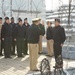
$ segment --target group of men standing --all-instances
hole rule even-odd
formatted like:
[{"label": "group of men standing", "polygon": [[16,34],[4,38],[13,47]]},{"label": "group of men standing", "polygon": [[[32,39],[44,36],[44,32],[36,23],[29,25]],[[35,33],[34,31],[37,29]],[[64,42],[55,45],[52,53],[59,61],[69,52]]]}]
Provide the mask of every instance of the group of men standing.
[{"label": "group of men standing", "polygon": [[[11,55],[16,55],[15,52],[16,49],[17,51],[17,56],[19,57],[23,57],[23,55],[28,55],[28,40],[29,36],[28,35],[29,33],[27,32],[30,32],[29,28],[30,26],[27,20],[27,18],[24,19],[24,24],[21,18],[18,18],[18,22],[16,23],[15,24],[13,16],[10,20],[9,17],[5,17],[4,23],[3,24],[2,19],[0,16],[0,31],[1,29],[0,33],[1,31],[0,45],[1,43],[0,48],[1,46],[0,51],[0,56],[3,56],[3,52],[2,54],[4,48],[4,54],[5,58],[11,58]],[[42,51],[42,37],[45,33],[45,30],[44,25],[43,25],[40,23],[41,19],[39,19],[39,24],[38,22],[39,26],[39,27],[42,31],[39,37],[40,42],[38,42],[39,44],[39,51],[37,52],[41,53]]]},{"label": "group of men standing", "polygon": [[[62,47],[66,39],[65,31],[63,27],[61,26],[60,25],[60,19],[55,19],[55,25],[52,29],[52,24],[49,20],[47,23],[48,26],[46,34],[47,44],[48,52],[48,56],[51,56],[51,58],[54,54],[55,58],[56,63],[59,56],[60,56],[62,60]],[[37,62],[39,49],[37,48],[41,47],[37,44],[39,43],[39,38],[42,33],[42,37],[44,34],[43,32],[45,31],[43,30],[39,27],[39,18],[37,18],[32,20],[33,22],[33,24],[29,27],[28,32],[28,42],[29,46],[30,60],[30,70],[34,71],[38,71],[37,66]],[[62,68],[63,64],[63,60],[60,65]],[[42,27],[42,24],[41,25]]]},{"label": "group of men standing", "polygon": [[37,65],[38,54],[42,53],[42,36],[44,36],[45,32],[44,23],[41,24],[40,21],[42,20],[39,18],[34,18],[36,19],[32,19],[32,25],[29,27],[28,32],[28,39],[29,51],[30,55],[29,53],[30,57],[30,70],[34,71],[38,71],[37,70],[36,64]]},{"label": "group of men standing", "polygon": [[27,19],[27,18],[24,19],[24,23],[23,23],[21,18],[18,19],[18,23],[16,23],[15,24],[14,19],[12,16],[11,21],[10,21],[9,17],[5,17],[5,20],[3,24],[2,23],[2,18],[0,18],[0,28],[1,32],[0,30],[1,34],[1,36],[0,40],[1,38],[0,45],[1,43],[0,48],[1,46],[0,51],[0,55],[3,56],[2,50],[4,49],[4,54],[5,58],[11,58],[11,55],[16,55],[15,52],[16,49],[17,51],[17,56],[19,57],[23,57],[23,55],[27,55],[28,48],[27,43],[27,30],[30,25],[28,24]]},{"label": "group of men standing", "polygon": [[[0,18],[0,33],[1,31],[0,35],[1,33],[0,40],[1,38],[0,43],[1,46],[0,51],[0,55],[4,55],[2,53],[2,49],[4,49],[4,54],[5,58],[11,58],[11,55],[15,55],[15,50],[17,50],[17,56],[19,57],[23,57],[23,55],[27,55],[28,49],[29,48],[30,64],[30,70],[34,71],[38,70],[36,66],[37,64],[38,54],[41,54],[42,52],[42,36],[46,35],[45,34],[45,30],[44,23],[41,23],[41,19],[39,18],[32,19],[32,25],[29,25],[28,21],[27,23],[27,18],[24,19],[24,23],[23,23],[21,18],[18,18],[18,23],[14,23],[14,19],[12,16],[11,21],[10,23],[10,19],[7,17],[5,17],[5,21],[2,25],[2,18]],[[66,38],[65,33],[65,32],[64,28],[60,26],[60,19],[55,19],[55,25],[56,26],[52,27],[52,22],[48,21],[47,24],[48,26],[46,34],[47,44],[48,52],[48,56],[53,56],[54,54],[55,58],[55,62],[60,54],[62,58],[62,47]]]},{"label": "group of men standing", "polygon": [[[66,39],[65,30],[64,29],[60,24],[60,19],[55,19],[55,24],[54,22],[55,25],[52,29],[52,22],[48,21],[47,24],[48,25],[46,37],[47,35],[46,39],[47,37],[47,40],[48,52],[48,56],[53,56],[54,54],[55,57],[55,61],[57,65],[59,63],[57,63],[59,56],[61,59],[60,58],[61,62],[60,66],[63,67],[62,53],[62,48],[64,43]],[[56,66],[55,65],[55,67],[56,67]]]}]

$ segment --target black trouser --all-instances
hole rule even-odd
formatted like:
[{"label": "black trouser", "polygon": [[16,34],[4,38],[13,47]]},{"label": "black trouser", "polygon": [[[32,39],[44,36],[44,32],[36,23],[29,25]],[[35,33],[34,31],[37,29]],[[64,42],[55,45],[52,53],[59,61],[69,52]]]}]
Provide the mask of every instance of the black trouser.
[{"label": "black trouser", "polygon": [[11,37],[7,37],[5,38],[4,39],[4,51],[5,57],[10,57],[11,53],[11,51],[12,39]]},{"label": "black trouser", "polygon": [[22,52],[24,49],[24,38],[17,38],[17,51],[18,57],[21,57],[22,56]]},{"label": "black trouser", "polygon": [[54,50],[55,62],[60,54],[62,58],[62,48],[60,43],[54,43]]},{"label": "black trouser", "polygon": [[1,40],[1,45],[0,54],[2,54],[2,49],[4,49],[4,41]]},{"label": "black trouser", "polygon": [[24,48],[23,53],[26,54],[27,54],[28,50],[28,45],[27,38],[24,43]]},{"label": "black trouser", "polygon": [[12,49],[11,54],[15,54],[15,51],[16,41],[14,41],[13,37],[12,39]]}]

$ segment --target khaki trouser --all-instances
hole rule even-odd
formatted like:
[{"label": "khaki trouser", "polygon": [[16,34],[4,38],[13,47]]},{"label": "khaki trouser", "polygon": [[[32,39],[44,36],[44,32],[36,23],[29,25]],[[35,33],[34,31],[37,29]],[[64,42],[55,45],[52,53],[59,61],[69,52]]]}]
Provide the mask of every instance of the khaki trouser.
[{"label": "khaki trouser", "polygon": [[47,40],[47,45],[48,51],[48,55],[52,56],[53,54],[53,40]]},{"label": "khaki trouser", "polygon": [[30,70],[36,70],[37,69],[37,65],[38,53],[38,44],[29,44],[28,47],[29,45],[29,49],[30,61]]},{"label": "khaki trouser", "polygon": [[39,51],[37,52],[41,53],[42,51],[42,35],[40,35],[39,40]]}]

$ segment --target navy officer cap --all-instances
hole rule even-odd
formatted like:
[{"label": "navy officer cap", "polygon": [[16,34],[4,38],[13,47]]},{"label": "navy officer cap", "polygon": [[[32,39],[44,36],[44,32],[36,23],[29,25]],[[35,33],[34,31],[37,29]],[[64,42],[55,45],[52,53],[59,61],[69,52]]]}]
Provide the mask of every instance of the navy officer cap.
[{"label": "navy officer cap", "polygon": [[54,20],[60,23],[60,19],[55,18],[57,19]]}]

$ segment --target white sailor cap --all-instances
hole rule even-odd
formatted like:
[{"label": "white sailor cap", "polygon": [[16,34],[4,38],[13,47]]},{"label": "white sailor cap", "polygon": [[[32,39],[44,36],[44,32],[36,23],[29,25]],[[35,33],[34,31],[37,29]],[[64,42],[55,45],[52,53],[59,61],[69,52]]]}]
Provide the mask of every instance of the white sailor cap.
[{"label": "white sailor cap", "polygon": [[39,18],[35,18],[31,20],[34,21],[32,22],[39,21]]},{"label": "white sailor cap", "polygon": [[41,20],[41,17],[39,17],[39,20]]}]

